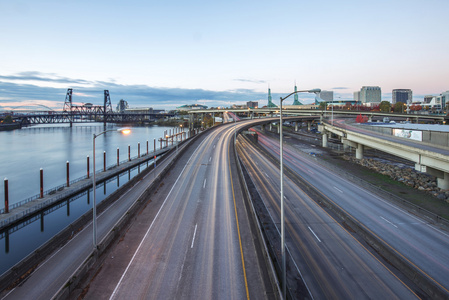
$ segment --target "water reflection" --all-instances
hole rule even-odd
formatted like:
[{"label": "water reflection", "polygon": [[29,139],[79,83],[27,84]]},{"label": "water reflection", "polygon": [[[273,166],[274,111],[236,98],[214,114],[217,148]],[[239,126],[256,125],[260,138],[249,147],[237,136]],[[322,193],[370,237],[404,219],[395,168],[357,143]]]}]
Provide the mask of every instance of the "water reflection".
[{"label": "water reflection", "polygon": [[[91,188],[71,198],[54,205],[28,218],[21,223],[0,232],[0,247],[5,250],[0,252],[0,274],[2,274],[46,242],[63,229],[87,212],[92,209],[90,198],[93,197]],[[149,166],[149,162],[146,162],[113,177],[108,180],[97,185],[97,205],[119,188]],[[100,189],[103,189],[103,193],[99,193]]]},{"label": "water reflection", "polygon": [[[103,131],[103,124],[74,124],[73,128],[57,125],[40,125],[17,130],[0,132],[0,144],[5,146],[0,147],[0,179],[9,178],[9,205],[14,204],[40,193],[39,177],[39,169],[44,168],[44,191],[63,184],[66,180],[66,162],[70,161],[70,178],[77,178],[85,176],[89,169],[86,165],[86,157],[92,154],[92,134]],[[109,131],[96,141],[96,150],[98,154],[106,151],[107,155],[106,166],[115,165],[117,161],[123,161],[128,160],[128,145],[130,145],[130,157],[138,157],[138,143],[155,140],[163,136],[168,127],[139,127],[135,126],[132,134],[126,136]],[[0,209],[4,208],[4,185],[0,183]],[[96,170],[103,169],[103,159],[98,155]],[[117,129],[115,125],[109,124],[107,129]],[[90,159],[90,168],[92,171],[92,159]],[[121,147],[121,151],[116,150]]]}]

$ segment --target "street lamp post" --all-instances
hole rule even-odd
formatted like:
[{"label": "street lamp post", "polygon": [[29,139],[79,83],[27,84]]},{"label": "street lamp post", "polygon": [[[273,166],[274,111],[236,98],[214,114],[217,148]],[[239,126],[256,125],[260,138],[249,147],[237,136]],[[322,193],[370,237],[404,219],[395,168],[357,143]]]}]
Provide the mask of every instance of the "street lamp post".
[{"label": "street lamp post", "polygon": [[288,95],[284,98],[280,97],[280,122],[279,126],[280,126],[279,130],[280,138],[280,174],[281,196],[281,248],[282,270],[282,291],[283,299],[286,299],[286,267],[285,244],[285,230],[284,207],[284,199],[283,176],[284,173],[283,168],[283,135],[282,106],[282,102],[289,97],[294,94],[302,92],[315,93],[320,93],[322,89],[313,89],[311,90],[306,90],[296,91]]},{"label": "street lamp post", "polygon": [[234,145],[236,145],[236,118],[237,118],[235,113],[233,114],[234,116]]},{"label": "street lamp post", "polygon": [[120,132],[121,132],[126,135],[130,133],[132,131],[128,128],[121,128],[119,129],[110,130],[106,130],[97,134],[93,133],[93,187],[93,218],[92,222],[93,228],[93,245],[95,250],[97,246],[97,236],[96,211],[96,168],[95,163],[96,165],[95,158],[95,139],[99,136],[107,132],[113,131]]}]

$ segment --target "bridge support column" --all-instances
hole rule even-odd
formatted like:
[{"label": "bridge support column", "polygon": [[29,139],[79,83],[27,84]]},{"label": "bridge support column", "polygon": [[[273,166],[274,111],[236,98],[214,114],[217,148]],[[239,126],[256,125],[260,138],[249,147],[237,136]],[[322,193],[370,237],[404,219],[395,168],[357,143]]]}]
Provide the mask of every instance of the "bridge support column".
[{"label": "bridge support column", "polygon": [[299,131],[298,130],[298,122],[295,122],[295,132]]},{"label": "bridge support column", "polygon": [[282,126],[279,122],[279,125],[277,127],[277,133],[280,134],[280,127]]},{"label": "bridge support column", "polygon": [[422,172],[425,172],[433,176],[437,177],[437,186],[442,189],[445,190],[449,190],[449,173],[439,170],[429,167],[419,164],[415,164],[415,170]]},{"label": "bridge support column", "polygon": [[324,132],[323,130],[322,135],[322,147],[327,148],[328,146],[328,136],[327,132]]},{"label": "bridge support column", "polygon": [[356,159],[363,159],[363,154],[364,148],[363,144],[357,144],[356,151]]},{"label": "bridge support column", "polygon": [[311,121],[307,121],[307,130],[310,131],[311,130],[311,126],[312,122]]},{"label": "bridge support column", "polygon": [[272,123],[270,123],[269,127],[269,131],[272,131]]},{"label": "bridge support column", "polygon": [[437,177],[437,186],[442,189],[444,190],[448,190],[449,188],[449,173],[444,172],[443,178]]},{"label": "bridge support column", "polygon": [[344,151],[349,151],[350,147],[358,148],[357,147],[358,144],[354,142],[350,141],[345,138],[342,137],[341,142],[343,143],[343,147]]}]

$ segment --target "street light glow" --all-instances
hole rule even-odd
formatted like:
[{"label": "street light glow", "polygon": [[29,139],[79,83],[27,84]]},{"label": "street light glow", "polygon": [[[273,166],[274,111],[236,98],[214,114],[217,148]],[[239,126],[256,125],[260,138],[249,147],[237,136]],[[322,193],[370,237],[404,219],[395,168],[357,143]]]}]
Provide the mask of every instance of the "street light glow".
[{"label": "street light glow", "polygon": [[120,128],[118,129],[117,130],[117,131],[123,133],[121,134],[127,135],[131,133],[131,129],[129,128]]}]

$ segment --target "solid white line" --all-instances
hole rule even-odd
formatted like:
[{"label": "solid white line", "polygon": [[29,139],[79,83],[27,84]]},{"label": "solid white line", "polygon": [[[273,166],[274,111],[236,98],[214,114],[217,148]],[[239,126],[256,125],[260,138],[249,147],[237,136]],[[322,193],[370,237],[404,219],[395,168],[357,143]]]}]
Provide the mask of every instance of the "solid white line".
[{"label": "solid white line", "polygon": [[321,243],[321,241],[318,237],[310,227],[308,227],[308,228],[319,242]]},{"label": "solid white line", "polygon": [[196,223],[194,233],[191,245],[191,248],[193,248],[196,234],[197,229],[197,225]]},{"label": "solid white line", "polygon": [[263,173],[265,174],[267,178],[270,178],[268,174],[267,173]]},{"label": "solid white line", "polygon": [[397,228],[399,227],[397,226],[388,220],[381,216],[379,217],[381,218],[387,222],[388,223],[392,225]]},{"label": "solid white line", "polygon": [[334,190],[335,189],[341,193],[343,193],[343,191],[338,188],[334,186]]},{"label": "solid white line", "polygon": [[171,193],[179,180],[190,161],[197,151],[198,149],[202,144],[202,142],[195,150],[194,152],[184,167],[173,185],[155,217],[142,240],[141,241],[131,260],[128,265],[121,277],[114,290],[109,299],[112,300],[115,295],[128,270],[133,262],[142,245],[144,241],[147,237],[154,224],[163,208],[166,202],[169,198],[171,194]]},{"label": "solid white line", "polygon": [[203,184],[203,188],[205,188],[207,180],[208,179],[205,179]]}]

